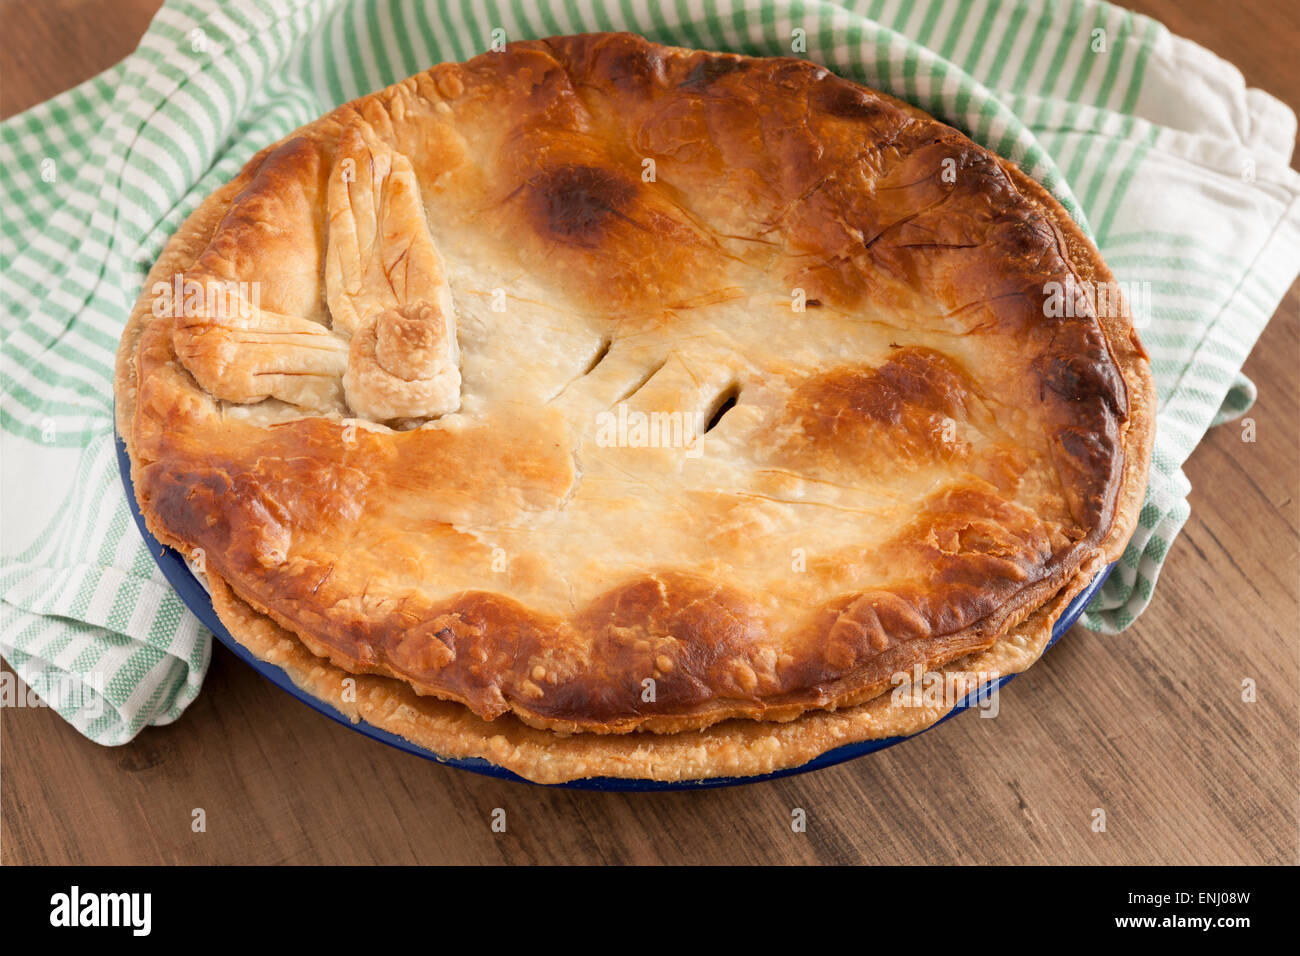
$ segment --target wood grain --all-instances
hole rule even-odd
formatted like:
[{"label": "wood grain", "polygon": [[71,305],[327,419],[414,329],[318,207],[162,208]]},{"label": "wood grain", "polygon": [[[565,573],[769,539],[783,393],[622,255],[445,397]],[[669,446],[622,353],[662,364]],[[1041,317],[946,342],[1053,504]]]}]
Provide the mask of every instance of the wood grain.
[{"label": "wood grain", "polygon": [[[1193,516],[1170,553],[1152,608],[1124,636],[1104,637],[1076,628],[1033,669],[1007,687],[995,721],[967,714],[905,745],[819,773],[749,787],[694,793],[607,795],[514,785],[444,768],[381,746],[312,712],[216,645],[204,693],[175,725],[147,730],[129,746],[107,749],[89,743],[47,709],[7,708],[0,712],[0,863],[655,863],[1278,863],[1298,860],[1300,549],[1300,285],[1292,288],[1245,367],[1259,388],[1255,443],[1244,443],[1238,423],[1213,430],[1187,464]],[[158,0],[63,0],[43,4],[0,0],[0,114],[8,115],[77,83],[130,52]],[[1300,109],[1300,8],[1291,0],[1141,0],[1133,5],[1239,65],[1249,81]],[[1258,683],[1258,702],[1242,703],[1241,684],[1249,676]],[[495,835],[488,824],[495,808],[506,810],[507,832]],[[192,810],[206,810],[207,833],[191,833]],[[790,830],[795,807],[807,811],[807,833]],[[1107,811],[1106,833],[1090,830],[1094,808]]]}]

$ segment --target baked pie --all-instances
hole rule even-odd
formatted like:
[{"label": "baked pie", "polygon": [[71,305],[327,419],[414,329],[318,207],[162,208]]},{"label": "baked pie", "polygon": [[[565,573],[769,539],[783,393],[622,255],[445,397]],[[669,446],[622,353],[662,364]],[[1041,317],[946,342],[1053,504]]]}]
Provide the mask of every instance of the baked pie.
[{"label": "baked pie", "polygon": [[[324,701],[449,757],[480,756],[538,782],[606,775],[670,780],[757,774],[794,766],[843,743],[922,729],[951,708],[942,702],[910,707],[894,693],[900,674],[945,673],[961,682],[1021,670],[1037,659],[1062,608],[1128,541],[1145,486],[1155,407],[1149,365],[1127,314],[1096,307],[1092,286],[1115,281],[1096,251],[1051,196],[1015,167],[914,107],[805,62],[668,48],[629,34],[589,34],[513,44],[461,64],[444,64],[342,107],[262,151],[188,218],[155,264],[121,341],[116,379],[118,427],[130,453],[137,500],[153,534],[201,565],[220,617],[237,639]],[[1068,309],[1045,307],[1066,288]]]}]

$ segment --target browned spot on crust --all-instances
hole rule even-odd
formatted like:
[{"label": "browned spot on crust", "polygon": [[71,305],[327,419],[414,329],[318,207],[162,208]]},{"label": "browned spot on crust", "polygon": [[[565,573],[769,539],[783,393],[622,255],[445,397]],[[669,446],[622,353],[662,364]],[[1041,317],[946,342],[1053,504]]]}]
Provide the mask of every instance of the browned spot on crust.
[{"label": "browned spot on crust", "polygon": [[777,431],[784,439],[775,454],[779,459],[828,474],[850,474],[857,467],[880,468],[885,460],[904,468],[919,461],[932,461],[960,454],[964,446],[954,424],[965,415],[972,385],[953,360],[933,350],[919,347],[891,348],[889,360],[878,366],[845,366],[811,377],[794,390]]},{"label": "browned spot on crust", "polygon": [[878,423],[894,426],[903,424],[908,410],[926,411],[951,416],[963,412],[969,385],[952,360],[933,350],[912,347],[895,351],[887,362],[875,369],[835,371],[822,378],[819,385],[831,400],[832,407],[837,406],[847,412],[859,412]]},{"label": "browned spot on crust", "polygon": [[[717,693],[749,695],[735,684],[733,668],[738,663],[744,663],[768,633],[768,626],[744,594],[713,581],[686,574],[670,572],[631,581],[592,601],[574,623],[591,637],[595,657],[609,662],[617,697],[601,702],[615,713],[626,712],[629,699],[644,713],[660,713],[701,705]],[[574,687],[560,706],[572,710],[592,688]],[[655,701],[642,700],[642,683],[647,677],[656,681]]]},{"label": "browned spot on crust", "polygon": [[632,207],[637,185],[616,171],[594,166],[565,165],[544,171],[525,183],[527,209],[536,227],[546,235],[564,243],[590,249],[599,246],[607,237],[611,224],[621,221],[637,228],[645,227],[629,216],[627,210]]},{"label": "browned spot on crust", "polygon": [[702,59],[692,67],[678,84],[679,89],[694,92],[707,90],[722,78],[745,70],[744,61],[739,58],[710,57]]}]

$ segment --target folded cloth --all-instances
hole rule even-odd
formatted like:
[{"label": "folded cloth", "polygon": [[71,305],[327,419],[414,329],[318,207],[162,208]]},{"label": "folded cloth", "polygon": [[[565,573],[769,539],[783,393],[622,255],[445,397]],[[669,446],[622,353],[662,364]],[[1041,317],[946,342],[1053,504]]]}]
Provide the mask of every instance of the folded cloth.
[{"label": "folded cloth", "polygon": [[1113,633],[1129,625],[1147,605],[1167,549],[1189,514],[1182,463],[1208,428],[1246,411],[1255,394],[1239,367],[1300,267],[1300,177],[1288,167],[1296,129],[1295,115],[1267,94],[1246,88],[1238,70],[1151,20],[1099,1],[879,0],[838,4],[787,0],[592,4],[547,0],[172,0],[161,9],[135,53],[103,74],[0,125],[0,262],[4,375],[0,396],[4,516],[0,545],[0,651],[19,675],[86,736],[105,745],[127,742],[145,726],[174,721],[200,690],[212,640],[163,580],[129,517],[114,459],[112,372],[117,339],[146,273],[170,234],[208,193],[232,177],[255,151],[339,104],[442,61],[465,59],[503,41],[590,30],[631,30],[662,42],[763,55],[799,55],[917,104],[1018,163],[1053,192],[1098,244],[1131,297],[1156,376],[1161,404],[1150,486],[1133,543],[1087,613],[1086,626]]}]

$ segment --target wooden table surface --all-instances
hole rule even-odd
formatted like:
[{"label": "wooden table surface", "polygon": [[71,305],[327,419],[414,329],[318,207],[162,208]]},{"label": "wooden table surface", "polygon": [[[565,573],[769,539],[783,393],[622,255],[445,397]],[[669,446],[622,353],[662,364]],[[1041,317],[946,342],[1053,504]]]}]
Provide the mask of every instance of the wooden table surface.
[{"label": "wooden table surface", "polygon": [[[218,643],[202,695],[178,721],[115,749],[94,746],[46,709],[4,708],[0,715],[0,862],[7,863],[509,863],[780,862],[1276,863],[1298,860],[1300,659],[1300,290],[1293,286],[1244,368],[1259,388],[1256,443],[1244,443],[1236,423],[1213,430],[1187,463],[1193,514],[1167,560],[1152,607],[1129,632],[1107,638],[1076,628],[1002,695],[1000,718],[988,722],[968,714],[899,747],[821,772],[747,787],[692,793],[614,795],[545,789],[502,782],[438,766],[382,746],[319,715],[271,685]],[[0,0],[0,117],[37,103],[114,63],[133,48],[159,0]],[[1130,4],[1239,65],[1248,80],[1300,111],[1300,7],[1292,0],[1142,0]],[[1247,676],[1258,682],[1258,702],[1242,703],[1240,687]],[[190,832],[193,809],[206,810],[207,833]],[[791,832],[793,809],[807,811],[806,833]],[[505,834],[489,827],[496,807],[507,810]],[[1095,808],[1106,810],[1106,833],[1091,830]]]}]

